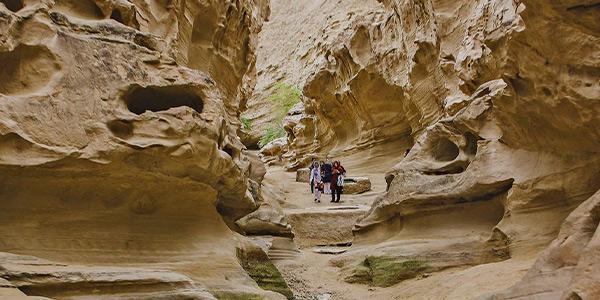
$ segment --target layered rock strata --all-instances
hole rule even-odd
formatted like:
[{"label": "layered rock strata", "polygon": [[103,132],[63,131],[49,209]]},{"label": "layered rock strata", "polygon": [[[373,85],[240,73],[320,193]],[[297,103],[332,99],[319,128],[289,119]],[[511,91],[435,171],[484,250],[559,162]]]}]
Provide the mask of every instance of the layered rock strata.
[{"label": "layered rock strata", "polygon": [[256,181],[251,159],[244,153],[237,134],[239,113],[253,84],[256,36],[268,11],[267,1],[218,1],[26,0],[22,1],[0,1],[0,138],[0,251],[5,252],[0,263],[1,277],[28,295],[68,298],[72,297],[212,299],[226,295],[280,299],[286,297],[259,288],[240,263],[236,252],[247,247],[248,240],[230,229],[243,232],[234,222],[259,207],[258,201],[248,186]]},{"label": "layered rock strata", "polygon": [[[375,201],[369,212],[355,226],[356,239],[352,249],[336,262],[347,281],[386,286],[426,273],[516,259],[530,260],[556,238],[566,216],[600,188],[600,104],[600,77],[598,6],[592,3],[572,1],[553,3],[541,1],[416,1],[408,0],[348,1],[339,4],[345,9],[332,10],[328,1],[309,1],[301,3],[274,0],[272,21],[279,25],[270,38],[294,28],[291,17],[313,26],[297,33],[297,49],[290,56],[286,47],[281,48],[292,60],[263,68],[255,94],[260,99],[272,82],[287,81],[303,87],[303,105],[290,111],[284,125],[287,135],[287,152],[280,155],[291,169],[303,168],[313,155],[342,157],[353,152],[364,153],[365,164],[369,164],[369,150],[376,145],[397,150],[390,160],[404,157],[387,175],[388,191]],[[595,270],[581,274],[580,282],[597,282]],[[594,298],[596,291],[588,285],[575,295]],[[520,283],[511,293],[525,295],[526,291],[515,291],[528,283]],[[276,49],[271,49],[269,59],[281,57]],[[258,121],[263,110],[257,105],[255,114]],[[312,44],[312,36],[323,37]]]}]

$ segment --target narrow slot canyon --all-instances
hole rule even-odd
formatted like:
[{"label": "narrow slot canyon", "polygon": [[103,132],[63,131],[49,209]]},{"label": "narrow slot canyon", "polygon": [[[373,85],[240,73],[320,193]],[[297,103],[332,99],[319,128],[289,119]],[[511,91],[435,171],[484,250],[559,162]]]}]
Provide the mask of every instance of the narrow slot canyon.
[{"label": "narrow slot canyon", "polygon": [[600,215],[600,12],[597,4],[572,1],[436,0],[0,0],[0,299],[207,299],[211,300],[506,299],[600,299],[600,248],[598,229]]}]

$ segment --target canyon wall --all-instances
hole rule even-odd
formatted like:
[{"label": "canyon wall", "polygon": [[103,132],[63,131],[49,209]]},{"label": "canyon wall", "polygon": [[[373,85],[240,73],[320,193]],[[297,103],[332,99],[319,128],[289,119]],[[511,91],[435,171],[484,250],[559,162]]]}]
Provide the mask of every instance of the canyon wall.
[{"label": "canyon wall", "polygon": [[259,262],[264,255],[252,255],[258,250],[237,232],[244,231],[233,222],[259,208],[260,201],[249,186],[260,179],[260,163],[247,156],[237,135],[239,115],[254,84],[256,35],[269,12],[268,2],[261,0],[189,0],[167,1],[139,0],[2,0],[0,6],[0,226],[0,275],[3,279],[0,295],[26,295],[62,298],[208,299],[235,297],[286,298],[280,294],[262,290],[248,274],[248,256]]},{"label": "canyon wall", "polygon": [[[471,289],[465,294],[450,296],[502,298],[536,296],[596,298],[599,292],[589,282],[598,284],[598,273],[590,269],[600,258],[597,254],[598,246],[592,241],[564,250],[546,250],[530,272],[516,287],[506,292],[501,291],[519,280],[522,275],[502,267],[518,261],[531,261],[558,236],[593,235],[598,225],[598,210],[589,208],[589,222],[584,226],[562,225],[567,216],[600,188],[600,25],[600,6],[590,1],[522,1],[484,0],[476,1],[410,0],[342,1],[334,7],[331,1],[307,1],[273,1],[272,22],[278,22],[276,29],[266,26],[270,41],[287,39],[279,49],[261,46],[258,51],[266,51],[265,61],[258,63],[258,84],[247,113],[259,123],[269,119],[264,99],[273,83],[284,81],[303,87],[303,104],[290,112],[284,123],[287,133],[287,153],[282,154],[288,170],[304,166],[312,156],[341,158],[354,153],[363,153],[364,164],[369,165],[372,147],[385,147],[391,161],[401,161],[387,173],[388,191],[374,202],[369,212],[356,224],[354,249],[335,262],[346,281],[386,286],[424,274],[429,274],[456,267],[472,267],[463,273],[486,288]],[[556,257],[560,256],[579,272],[562,272],[562,281],[574,284],[553,285],[550,292],[527,280],[539,280],[533,273],[553,272],[560,267]],[[493,287],[486,286],[484,276],[476,277],[477,271],[509,279]],[[437,286],[435,275],[425,281]],[[440,290],[431,288],[432,297]],[[582,254],[566,253],[571,249]]]}]

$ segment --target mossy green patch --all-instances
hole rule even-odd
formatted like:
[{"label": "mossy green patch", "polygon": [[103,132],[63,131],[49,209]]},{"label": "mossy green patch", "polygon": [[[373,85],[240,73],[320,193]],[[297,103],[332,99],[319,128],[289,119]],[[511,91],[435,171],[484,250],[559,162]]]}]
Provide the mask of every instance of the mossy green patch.
[{"label": "mossy green patch", "polygon": [[374,286],[387,287],[407,279],[413,278],[428,269],[428,265],[426,262],[418,260],[403,260],[397,257],[379,256],[369,256],[360,264],[354,268],[349,276],[345,277],[345,281],[351,283],[369,284]]},{"label": "mossy green patch", "polygon": [[265,128],[263,136],[260,138],[259,143],[259,147],[262,147],[261,148],[265,146],[272,141],[279,138],[287,136],[285,131],[281,125],[270,125],[269,127]]},{"label": "mossy green patch", "polygon": [[424,261],[414,260],[406,260],[402,261],[398,258],[394,257],[376,256],[371,256],[366,258],[366,264],[370,267],[372,276],[372,284],[376,286],[387,287],[395,284],[401,281],[415,277],[422,272],[426,270],[428,266]]},{"label": "mossy green patch", "polygon": [[293,299],[293,294],[289,287],[278,270],[269,259],[266,254],[259,249],[258,250],[254,249],[250,250],[246,249],[238,249],[238,258],[242,266],[253,280],[263,289],[279,293],[285,296],[289,299]]},{"label": "mossy green patch", "polygon": [[353,269],[350,275],[345,277],[344,280],[349,283],[367,284],[371,284],[372,282],[372,276],[371,269],[366,265],[365,261],[364,261]]}]

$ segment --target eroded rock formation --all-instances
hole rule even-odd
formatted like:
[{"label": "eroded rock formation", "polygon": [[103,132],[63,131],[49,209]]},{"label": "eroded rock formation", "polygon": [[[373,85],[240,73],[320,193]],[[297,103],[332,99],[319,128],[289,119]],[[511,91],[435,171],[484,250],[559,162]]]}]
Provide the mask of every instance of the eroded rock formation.
[{"label": "eroded rock formation", "polygon": [[[274,82],[286,81],[303,87],[304,105],[291,111],[285,123],[288,151],[282,155],[289,169],[303,168],[314,154],[342,157],[355,152],[364,153],[365,165],[371,156],[369,149],[377,145],[397,150],[390,160],[405,157],[387,174],[388,190],[356,225],[354,249],[335,261],[348,281],[388,286],[409,278],[455,267],[482,265],[481,269],[473,268],[473,272],[494,272],[493,262],[529,261],[556,238],[565,218],[600,188],[600,80],[599,6],[587,1],[440,1],[384,0],[378,1],[343,1],[334,10],[328,1],[299,2],[274,0],[272,21],[280,27],[265,26],[271,40],[284,39],[283,33],[293,32],[289,47],[267,48],[272,64],[259,62],[259,82],[248,114],[260,122],[268,117],[260,101]],[[577,281],[587,283],[572,294],[585,299],[598,297],[598,292],[588,282],[598,283],[597,271],[578,273]],[[518,286],[503,295],[527,295],[523,289],[536,276],[528,274]],[[500,287],[472,291],[463,297],[476,297]],[[521,279],[517,275],[504,277],[509,285]],[[558,287],[550,296],[560,299],[563,289]],[[594,232],[598,222],[592,223],[586,232]],[[295,31],[295,22],[309,25]],[[590,263],[600,259],[590,251]]]},{"label": "eroded rock formation", "polygon": [[231,230],[242,231],[234,222],[258,208],[259,204],[247,186],[260,180],[237,135],[239,114],[253,85],[256,35],[268,13],[268,2],[259,0],[236,1],[54,0],[32,1],[0,1],[0,192],[0,251],[5,252],[0,261],[0,276],[26,294],[62,298],[84,296],[103,297],[212,299],[225,296],[283,298],[282,294],[261,290],[239,262],[238,251],[249,247],[247,239]]}]

